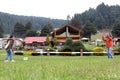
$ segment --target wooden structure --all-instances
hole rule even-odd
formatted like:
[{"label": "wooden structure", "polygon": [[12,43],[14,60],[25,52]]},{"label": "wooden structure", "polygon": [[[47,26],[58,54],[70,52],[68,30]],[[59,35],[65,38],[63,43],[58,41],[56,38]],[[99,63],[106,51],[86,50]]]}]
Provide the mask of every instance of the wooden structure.
[{"label": "wooden structure", "polygon": [[61,42],[64,43],[65,42],[67,38],[72,38],[73,41],[78,41],[80,38],[80,30],[77,28],[73,26],[69,25],[66,25],[56,30],[51,33],[52,37],[53,40],[55,34],[56,34],[57,42]]}]

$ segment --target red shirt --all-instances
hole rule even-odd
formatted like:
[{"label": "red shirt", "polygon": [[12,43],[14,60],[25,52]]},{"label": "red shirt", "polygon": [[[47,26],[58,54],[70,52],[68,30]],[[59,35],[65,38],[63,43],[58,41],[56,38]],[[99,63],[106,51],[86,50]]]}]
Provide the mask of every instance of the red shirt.
[{"label": "red shirt", "polygon": [[107,49],[108,48],[113,46],[112,36],[111,38],[109,34],[107,37],[104,37],[104,35],[102,35],[103,42],[104,40],[106,44]]}]

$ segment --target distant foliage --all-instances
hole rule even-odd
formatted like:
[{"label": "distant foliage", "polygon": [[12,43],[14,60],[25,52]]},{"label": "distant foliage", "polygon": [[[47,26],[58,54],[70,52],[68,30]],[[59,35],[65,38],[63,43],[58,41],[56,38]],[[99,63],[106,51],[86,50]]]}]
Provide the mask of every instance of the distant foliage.
[{"label": "distant foliage", "polygon": [[115,37],[119,37],[120,35],[120,20],[116,21],[116,22],[113,27],[112,30],[112,35]]},{"label": "distant foliage", "polygon": [[29,20],[29,22],[25,24],[25,27],[26,31],[29,30],[33,29],[32,28],[32,24]]},{"label": "distant foliage", "polygon": [[91,8],[88,10],[87,10],[84,12],[80,14],[75,14],[73,18],[71,21],[74,22],[72,21],[74,18],[77,22],[82,23],[79,25],[83,26],[86,22],[88,20],[95,25],[97,29],[101,29],[105,27],[106,26],[111,29],[112,25],[118,20],[120,20],[120,6],[118,5],[109,6],[104,4],[105,3],[102,3],[96,7],[96,9]]},{"label": "distant foliage", "polygon": [[4,32],[2,27],[4,26],[0,25],[0,38],[4,37],[3,36],[3,34]]},{"label": "distant foliage", "polygon": [[13,32],[16,37],[24,37],[24,35],[26,32],[25,26],[21,23],[19,22],[17,22],[14,27],[14,28]]},{"label": "distant foliage", "polygon": [[[85,25],[87,20],[89,20],[94,26],[95,24],[96,29],[99,30],[100,30],[106,27],[107,26],[108,26],[107,28],[111,29],[115,22],[119,20],[120,20],[120,7],[119,5],[115,5],[109,6],[103,3],[99,4],[96,8],[97,9],[90,8],[84,12],[82,13],[78,13],[74,14],[74,15],[71,20],[70,23],[72,25],[80,29]],[[24,25],[28,22],[30,21],[32,25],[32,29],[35,30],[42,29],[40,28],[44,29],[43,28],[42,24],[43,25],[49,22],[53,27],[53,28],[62,26],[63,24],[67,23],[67,20],[52,19],[48,18],[41,17],[27,16],[23,16],[13,15],[5,13],[0,12],[0,24],[2,24],[4,33],[8,33],[7,34],[12,32],[14,28],[14,25],[18,22],[19,22]],[[47,30],[44,34],[43,32],[42,35],[46,35],[45,33],[48,33]],[[26,26],[31,24],[28,23]],[[68,20],[69,18],[71,16],[68,16]]]},{"label": "distant foliage", "polygon": [[38,36],[38,33],[34,30],[27,30],[24,35],[24,37],[29,37]]},{"label": "distant foliage", "polygon": [[91,41],[91,35],[98,33],[97,32],[97,30],[95,26],[88,20],[89,21],[86,21],[85,25],[82,29],[84,33],[83,36],[89,38]]},{"label": "distant foliage", "polygon": [[73,26],[78,27],[76,28],[81,29],[81,23],[79,19],[78,19],[75,15],[73,19],[72,17],[70,24]]},{"label": "distant foliage", "polygon": [[54,19],[47,18],[40,16],[42,17],[28,16],[24,16],[14,15],[6,13],[0,12],[0,24],[3,24],[3,29],[6,34],[7,32],[7,34],[12,32],[15,24],[18,22],[19,22],[24,25],[27,23],[28,23],[27,25],[29,25],[29,23],[28,22],[32,23],[32,28],[33,30],[37,30],[40,29],[41,26],[49,22],[55,27],[59,27],[66,22],[66,20]]},{"label": "distant foliage", "polygon": [[40,36],[47,36],[47,34],[51,34],[49,33],[53,31],[53,27],[51,23],[46,23],[46,24],[42,26],[41,32]]}]

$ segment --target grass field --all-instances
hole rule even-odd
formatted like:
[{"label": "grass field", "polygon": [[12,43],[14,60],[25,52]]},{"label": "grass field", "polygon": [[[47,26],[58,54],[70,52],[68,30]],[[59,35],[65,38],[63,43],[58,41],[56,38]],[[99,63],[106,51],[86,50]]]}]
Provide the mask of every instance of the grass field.
[{"label": "grass field", "polygon": [[[120,56],[114,56],[114,59],[108,59],[107,56],[20,56],[14,55],[13,57],[15,60],[15,62],[4,62],[5,56],[6,55],[0,55],[0,80],[120,80]],[[23,60],[24,57],[28,57],[28,60]]]}]

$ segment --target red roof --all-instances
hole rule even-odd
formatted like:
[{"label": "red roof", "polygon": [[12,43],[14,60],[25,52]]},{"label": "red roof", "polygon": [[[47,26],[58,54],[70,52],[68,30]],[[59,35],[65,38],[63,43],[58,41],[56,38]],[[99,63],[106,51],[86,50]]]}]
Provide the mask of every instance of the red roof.
[{"label": "red roof", "polygon": [[25,43],[28,44],[35,42],[45,42],[46,41],[46,37],[26,37],[24,40]]}]

